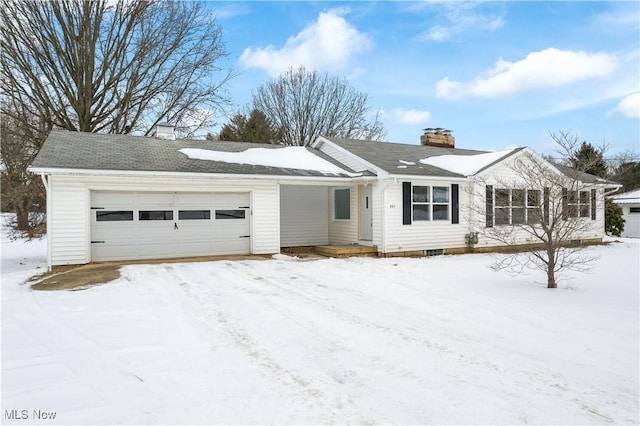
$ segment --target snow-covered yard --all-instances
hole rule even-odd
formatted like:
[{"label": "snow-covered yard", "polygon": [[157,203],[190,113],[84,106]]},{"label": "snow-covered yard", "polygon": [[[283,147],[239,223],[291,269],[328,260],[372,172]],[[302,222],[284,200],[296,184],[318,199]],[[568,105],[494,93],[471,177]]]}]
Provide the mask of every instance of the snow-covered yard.
[{"label": "snow-covered yard", "polygon": [[[26,278],[44,269],[46,244],[2,241],[2,411],[4,424],[118,424],[271,423],[522,424],[637,424],[639,407],[639,240],[628,240],[590,249],[602,256],[591,275],[574,274],[556,290],[546,290],[543,274],[513,277],[488,270],[489,255],[468,255],[413,259],[368,259],[302,261],[279,256],[272,260],[126,266],[118,281],[80,291],[37,292],[24,283]],[[55,420],[38,420],[34,415],[55,412]]]}]

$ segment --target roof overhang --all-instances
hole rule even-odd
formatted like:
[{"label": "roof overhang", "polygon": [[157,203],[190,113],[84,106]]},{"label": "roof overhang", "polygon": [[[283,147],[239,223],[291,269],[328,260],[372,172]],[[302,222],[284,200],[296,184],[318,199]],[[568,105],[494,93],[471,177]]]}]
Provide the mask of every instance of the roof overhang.
[{"label": "roof overhang", "polygon": [[264,180],[273,181],[328,182],[338,182],[342,184],[346,182],[367,182],[377,180],[376,176],[358,176],[354,177],[346,176],[308,176],[268,174],[248,174],[214,173],[174,172],[158,171],[137,171],[97,169],[71,169],[36,167],[29,167],[28,171],[35,174],[71,176],[116,176],[120,177],[159,178],[191,179],[195,178],[202,179],[231,180]]}]

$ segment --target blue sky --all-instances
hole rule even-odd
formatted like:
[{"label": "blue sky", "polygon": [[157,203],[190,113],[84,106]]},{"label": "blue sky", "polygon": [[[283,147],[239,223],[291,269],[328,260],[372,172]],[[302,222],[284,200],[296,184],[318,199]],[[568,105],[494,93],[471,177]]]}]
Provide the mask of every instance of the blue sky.
[{"label": "blue sky", "polygon": [[394,1],[362,2],[320,2],[210,2],[209,6],[220,22],[231,63],[241,74],[231,82],[230,94],[238,109],[249,102],[252,90],[290,67],[300,65],[348,78],[354,87],[367,93],[372,110],[380,110],[388,141],[417,144],[423,127],[443,127],[453,130],[457,148],[500,150],[515,146],[528,146],[542,153],[553,153],[554,147],[548,132],[569,131],[596,145],[608,142],[610,155],[629,150],[640,152],[640,2],[416,2]]}]

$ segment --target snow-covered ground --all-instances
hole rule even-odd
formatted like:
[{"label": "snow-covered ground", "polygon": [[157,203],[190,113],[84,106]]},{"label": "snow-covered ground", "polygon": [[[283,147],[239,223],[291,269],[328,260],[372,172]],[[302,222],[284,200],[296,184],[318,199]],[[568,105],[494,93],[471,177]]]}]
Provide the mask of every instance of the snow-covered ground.
[{"label": "snow-covered ground", "polygon": [[[368,259],[302,261],[282,256],[269,260],[126,266],[120,280],[81,291],[37,292],[24,283],[26,278],[44,269],[46,242],[27,243],[2,241],[2,419],[3,424],[169,424],[222,423],[569,424],[639,424],[639,240],[626,240],[590,250],[602,255],[591,275],[576,274],[556,290],[546,290],[542,273],[515,277],[488,270],[489,255],[467,255],[412,259]],[[55,413],[55,420],[37,420],[38,413]]]}]

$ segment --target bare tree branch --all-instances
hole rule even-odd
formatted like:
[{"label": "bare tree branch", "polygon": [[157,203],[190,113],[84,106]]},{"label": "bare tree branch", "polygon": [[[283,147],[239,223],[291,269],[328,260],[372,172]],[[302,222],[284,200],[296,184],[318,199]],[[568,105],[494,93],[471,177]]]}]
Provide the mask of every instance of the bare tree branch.
[{"label": "bare tree branch", "polygon": [[[601,196],[597,196],[598,187],[585,178],[584,172],[575,168],[549,163],[530,151],[524,151],[512,160],[507,172],[489,179],[478,179],[475,183],[475,199],[484,201],[472,206],[472,210],[480,217],[485,217],[489,205],[492,209],[486,225],[481,227],[483,236],[505,247],[514,247],[514,252],[500,256],[492,266],[493,269],[505,269],[517,275],[528,269],[543,270],[547,275],[547,286],[554,289],[557,285],[557,273],[564,270],[587,271],[597,258],[589,254],[580,241],[593,231],[593,209],[602,213]],[[581,145],[571,133],[551,134],[566,158],[574,158]],[[530,245],[530,250],[518,250],[524,245]],[[592,164],[581,164],[588,169]],[[491,197],[490,203],[486,203],[486,197]]]},{"label": "bare tree branch", "polygon": [[252,108],[264,112],[273,122],[275,127],[283,130],[283,143],[287,145],[307,145],[321,135],[348,138],[357,138],[379,140],[386,135],[378,114],[369,120],[368,95],[355,89],[344,79],[323,74],[300,67],[296,70],[291,69],[281,76],[261,86],[254,91]]}]

